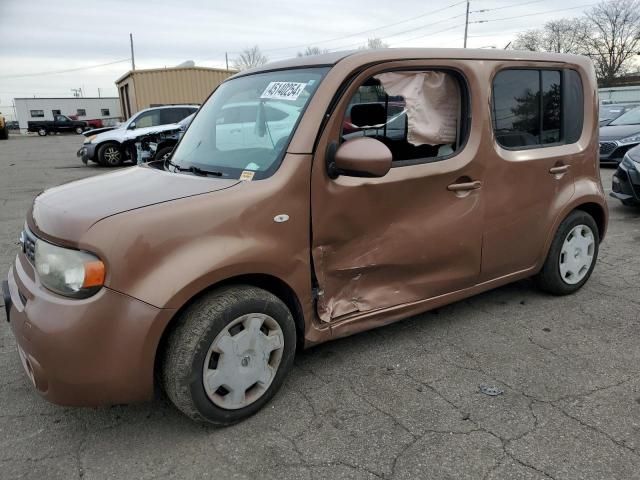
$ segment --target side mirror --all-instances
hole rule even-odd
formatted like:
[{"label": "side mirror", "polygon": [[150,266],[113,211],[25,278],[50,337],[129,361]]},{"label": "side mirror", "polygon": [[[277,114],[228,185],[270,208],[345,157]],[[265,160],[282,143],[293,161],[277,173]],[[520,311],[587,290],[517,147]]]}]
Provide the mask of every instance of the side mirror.
[{"label": "side mirror", "polygon": [[131,122],[133,123],[129,124],[128,129],[132,130],[136,128],[136,124],[135,122]]},{"label": "side mirror", "polygon": [[335,150],[330,148],[328,162],[328,173],[330,178],[336,178],[340,175],[359,177],[382,177],[386,175],[391,168],[392,160],[392,153],[386,145],[378,140],[368,137],[360,137],[346,141]]}]

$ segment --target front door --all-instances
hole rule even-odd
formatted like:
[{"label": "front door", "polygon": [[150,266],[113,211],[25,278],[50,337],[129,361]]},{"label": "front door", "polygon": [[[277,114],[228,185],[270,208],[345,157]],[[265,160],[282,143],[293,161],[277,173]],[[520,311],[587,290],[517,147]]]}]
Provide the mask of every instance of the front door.
[{"label": "front door", "polygon": [[[335,109],[319,142],[313,164],[311,192],[312,228],[312,256],[318,288],[317,310],[321,320],[329,322],[434,297],[474,285],[480,274],[483,221],[484,165],[475,156],[476,142],[465,142],[470,133],[468,92],[460,74],[450,70],[430,68],[428,62],[379,65],[359,75],[347,90]],[[327,175],[325,154],[330,147],[363,135],[374,137],[387,145],[393,153],[393,167],[383,178],[363,178],[344,176],[332,179]],[[416,117],[408,117],[406,113],[425,108],[436,109],[425,116],[436,121],[431,129],[415,124]],[[404,80],[410,82],[412,90],[423,88],[422,97],[398,91]],[[377,75],[389,70],[406,75],[386,77]],[[407,72],[398,72],[398,66],[407,68]],[[422,143],[415,138],[423,134]]]}]

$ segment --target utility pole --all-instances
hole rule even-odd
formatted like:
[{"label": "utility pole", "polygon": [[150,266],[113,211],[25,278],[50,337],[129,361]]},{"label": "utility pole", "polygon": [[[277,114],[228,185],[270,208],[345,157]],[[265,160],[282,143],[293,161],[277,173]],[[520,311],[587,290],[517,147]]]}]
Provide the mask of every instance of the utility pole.
[{"label": "utility pole", "polygon": [[135,61],[134,52],[133,37],[131,32],[130,35],[130,40],[131,58],[132,70],[135,70]]},{"label": "utility pole", "polygon": [[101,98],[101,90],[99,86],[98,89],[98,98]]},{"label": "utility pole", "polygon": [[225,53],[226,69],[229,70],[228,55],[228,54],[226,51]]},{"label": "utility pole", "polygon": [[464,48],[467,48],[467,42],[468,30],[469,20],[470,0],[467,0],[466,7],[466,19],[465,23],[464,42]]}]

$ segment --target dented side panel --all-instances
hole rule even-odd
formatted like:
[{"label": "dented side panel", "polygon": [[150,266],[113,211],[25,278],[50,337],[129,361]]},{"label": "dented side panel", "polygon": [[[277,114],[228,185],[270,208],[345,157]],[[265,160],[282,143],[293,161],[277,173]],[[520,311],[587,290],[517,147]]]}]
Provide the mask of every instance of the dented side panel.
[{"label": "dented side panel", "polygon": [[[371,68],[357,79],[346,92],[325,130],[317,149],[313,167],[311,207],[312,215],[312,253],[319,289],[317,312],[322,321],[326,322],[424,299],[472,286],[477,282],[480,273],[484,204],[482,188],[468,192],[453,192],[446,189],[451,184],[484,179],[484,160],[477,155],[482,132],[472,133],[464,149],[452,158],[436,162],[394,167],[385,177],[375,179],[341,176],[334,180],[327,178],[324,155],[328,145],[339,139],[344,109],[352,93],[364,79],[387,68],[416,66],[416,62],[395,62]],[[430,69],[430,62],[426,61],[420,64]],[[450,62],[462,70],[468,67]],[[446,62],[439,61],[437,65],[448,66]]]}]

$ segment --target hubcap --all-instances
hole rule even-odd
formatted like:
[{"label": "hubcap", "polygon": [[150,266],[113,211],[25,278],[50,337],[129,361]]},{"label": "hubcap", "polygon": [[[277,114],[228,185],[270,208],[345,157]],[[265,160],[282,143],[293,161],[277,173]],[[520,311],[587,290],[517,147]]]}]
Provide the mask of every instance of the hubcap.
[{"label": "hubcap", "polygon": [[568,284],[575,284],[581,281],[587,274],[592,264],[595,250],[595,237],[591,228],[585,225],[578,225],[571,230],[565,239],[561,251],[559,262],[559,267],[561,276],[564,282]]},{"label": "hubcap", "polygon": [[104,155],[106,160],[109,164],[115,164],[119,162],[121,154],[119,150],[114,147],[110,147],[105,150],[105,151]]},{"label": "hubcap", "polygon": [[210,347],[204,362],[203,375],[203,383],[206,394],[215,405],[227,409],[239,409],[250,405],[262,396],[272,383],[281,361],[284,347],[284,336],[278,323],[270,316],[258,312],[239,317],[227,325],[216,337]]}]

